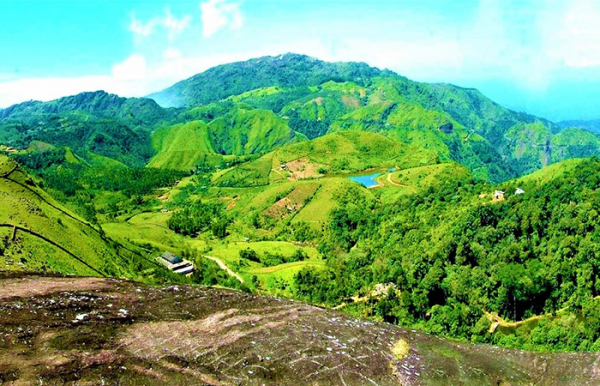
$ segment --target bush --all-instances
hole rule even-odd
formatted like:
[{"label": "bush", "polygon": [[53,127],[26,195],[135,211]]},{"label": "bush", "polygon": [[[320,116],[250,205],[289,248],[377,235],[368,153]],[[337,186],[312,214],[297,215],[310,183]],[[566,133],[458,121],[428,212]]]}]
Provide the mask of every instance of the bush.
[{"label": "bush", "polygon": [[261,262],[257,253],[253,250],[249,248],[248,248],[244,250],[240,250],[239,253],[240,258],[252,261],[259,263]]}]

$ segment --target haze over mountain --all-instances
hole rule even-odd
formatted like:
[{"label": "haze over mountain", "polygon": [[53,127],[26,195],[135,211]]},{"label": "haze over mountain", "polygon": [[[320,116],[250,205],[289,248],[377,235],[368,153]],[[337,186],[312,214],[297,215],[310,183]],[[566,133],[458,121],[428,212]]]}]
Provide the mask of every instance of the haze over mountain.
[{"label": "haze over mountain", "polygon": [[[85,1],[75,6],[38,1],[36,7],[9,0],[0,4],[0,23],[5,26],[0,67],[0,108],[28,100],[49,100],[86,91],[104,90],[123,96],[144,96],[216,65],[286,52],[297,52],[331,61],[365,61],[372,66],[389,69],[421,82],[445,82],[478,89],[502,105],[553,120],[600,118],[596,108],[599,98],[598,43],[599,6],[592,0],[542,2],[510,0],[509,4],[486,0],[460,2],[430,0],[400,3],[381,0],[353,2],[351,7],[339,7],[336,2],[315,2],[308,8],[300,0],[245,2],[234,0],[182,0],[175,4],[159,3]],[[53,21],[61,16],[70,22],[58,27]]]}]

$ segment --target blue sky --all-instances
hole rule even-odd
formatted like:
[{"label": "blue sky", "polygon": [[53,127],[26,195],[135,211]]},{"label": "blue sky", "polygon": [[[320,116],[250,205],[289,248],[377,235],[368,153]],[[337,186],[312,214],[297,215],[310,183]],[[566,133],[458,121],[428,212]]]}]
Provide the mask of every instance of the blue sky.
[{"label": "blue sky", "polygon": [[600,118],[600,2],[592,0],[348,0],[342,1],[292,0],[98,1],[64,1],[0,0],[0,107],[31,99],[47,100],[84,91],[100,89],[126,96],[144,96],[217,64],[294,51],[332,61],[363,61],[381,68],[389,68],[416,81],[445,82],[478,89],[503,105],[556,120]]}]

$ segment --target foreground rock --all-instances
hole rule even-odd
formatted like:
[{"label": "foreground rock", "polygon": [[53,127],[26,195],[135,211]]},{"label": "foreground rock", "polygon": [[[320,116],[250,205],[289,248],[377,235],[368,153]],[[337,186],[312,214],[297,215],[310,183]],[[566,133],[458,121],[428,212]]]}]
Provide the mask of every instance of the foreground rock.
[{"label": "foreground rock", "polygon": [[596,354],[536,354],[448,341],[391,325],[366,321],[292,301],[245,294],[225,289],[186,286],[150,287],[117,280],[38,277],[34,276],[10,277],[0,275],[0,383],[17,384],[127,384],[283,385],[514,384],[600,384],[600,356]]}]

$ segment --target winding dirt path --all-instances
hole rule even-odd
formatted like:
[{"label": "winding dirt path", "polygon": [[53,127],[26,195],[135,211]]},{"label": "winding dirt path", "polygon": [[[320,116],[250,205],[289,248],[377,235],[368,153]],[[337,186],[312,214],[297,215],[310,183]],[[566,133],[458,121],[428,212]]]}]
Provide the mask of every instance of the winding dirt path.
[{"label": "winding dirt path", "polygon": [[210,256],[204,255],[204,257],[213,261],[217,263],[221,269],[225,270],[229,275],[236,278],[240,283],[244,283],[244,282],[243,278],[228,267],[223,263],[223,261],[218,258]]},{"label": "winding dirt path", "polygon": [[401,187],[407,187],[407,185],[394,182],[391,178],[392,175],[393,174],[389,173],[387,175],[387,182],[394,186]]}]

